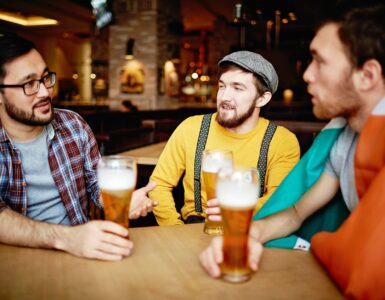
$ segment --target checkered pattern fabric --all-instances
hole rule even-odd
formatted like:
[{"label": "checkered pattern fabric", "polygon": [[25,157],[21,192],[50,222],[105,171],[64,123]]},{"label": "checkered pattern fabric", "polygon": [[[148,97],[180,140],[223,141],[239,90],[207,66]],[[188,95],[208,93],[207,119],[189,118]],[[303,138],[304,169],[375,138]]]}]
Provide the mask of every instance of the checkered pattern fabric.
[{"label": "checkered pattern fabric", "polygon": [[[97,207],[102,208],[99,201],[100,193],[97,182],[96,172],[96,168],[99,157],[97,144],[91,129],[79,115],[71,111],[55,109],[54,116],[54,120],[47,126],[48,136],[47,140],[48,150],[48,159],[52,175],[72,225],[85,223],[88,219],[89,201],[92,201]],[[8,207],[24,215],[27,214],[28,201],[27,197],[26,188],[27,183],[24,177],[20,152],[14,146],[0,123],[0,211],[6,207]]]}]

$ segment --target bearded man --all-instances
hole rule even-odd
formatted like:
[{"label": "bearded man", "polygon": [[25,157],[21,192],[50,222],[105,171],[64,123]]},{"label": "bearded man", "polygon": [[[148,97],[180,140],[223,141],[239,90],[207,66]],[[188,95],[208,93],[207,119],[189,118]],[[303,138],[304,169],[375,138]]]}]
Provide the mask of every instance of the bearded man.
[{"label": "bearded man", "polygon": [[[260,198],[257,205],[256,211],[262,206],[300,158],[300,148],[295,135],[283,127],[274,125],[266,119],[259,116],[261,108],[269,102],[278,85],[278,77],[272,64],[265,59],[259,54],[247,51],[239,51],[230,54],[221,59],[218,64],[219,68],[217,102],[217,112],[211,115],[201,115],[189,117],[181,123],[173,133],[160,157],[150,180],[157,182],[157,187],[150,193],[150,197],[159,201],[159,205],[153,210],[159,225],[169,225],[202,222],[207,218],[211,221],[220,221],[220,210],[216,199],[207,199],[204,188],[204,182],[200,182],[200,156],[203,149],[219,149],[233,151],[233,163],[238,166],[249,167],[256,167],[261,165],[259,161],[261,157],[266,160],[265,169],[259,170],[261,174],[265,173],[262,179],[264,183]],[[181,214],[177,212],[172,192],[183,175],[184,201]],[[263,143],[267,136],[269,143]]]},{"label": "bearded man", "polygon": [[[40,248],[54,248],[82,257],[104,260],[120,260],[131,253],[133,243],[127,239],[128,230],[120,225],[109,221],[90,221],[90,203],[102,210],[96,172],[97,164],[100,156],[95,138],[90,128],[80,116],[74,112],[54,108],[52,104],[53,89],[57,80],[56,73],[49,68],[32,42],[14,34],[0,32],[0,99],[0,243]],[[131,203],[130,218],[137,218],[141,215],[146,215],[156,203],[147,198],[146,193],[155,185],[151,184],[134,192]]]}]

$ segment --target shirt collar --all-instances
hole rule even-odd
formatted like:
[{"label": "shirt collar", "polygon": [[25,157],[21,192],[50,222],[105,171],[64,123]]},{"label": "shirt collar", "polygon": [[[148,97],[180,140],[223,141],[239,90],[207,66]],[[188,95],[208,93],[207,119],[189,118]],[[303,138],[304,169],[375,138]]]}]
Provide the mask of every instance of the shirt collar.
[{"label": "shirt collar", "polygon": [[8,139],[9,141],[9,139],[6,133],[4,128],[1,123],[0,121],[0,143],[6,142]]},{"label": "shirt collar", "polygon": [[378,104],[377,104],[372,112],[373,115],[385,115],[385,97],[383,97]]},{"label": "shirt collar", "polygon": [[54,138],[55,134],[55,125],[54,127],[53,122],[49,123],[51,124],[48,124],[46,128],[47,130],[48,139],[51,140]]}]

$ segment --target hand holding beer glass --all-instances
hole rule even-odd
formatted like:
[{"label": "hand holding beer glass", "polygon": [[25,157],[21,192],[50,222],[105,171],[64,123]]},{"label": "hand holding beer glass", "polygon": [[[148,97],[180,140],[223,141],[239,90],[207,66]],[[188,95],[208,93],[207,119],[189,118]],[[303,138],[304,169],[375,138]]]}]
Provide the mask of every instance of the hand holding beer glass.
[{"label": "hand holding beer glass", "polygon": [[[202,157],[202,163],[201,161],[203,178],[205,185],[206,195],[207,201],[216,198],[216,193],[215,188],[216,186],[217,174],[220,168],[227,167],[232,167],[233,161],[232,152],[228,150],[204,150]],[[211,235],[222,235],[222,222],[215,221],[211,221],[206,217],[204,228],[204,232]]]},{"label": "hand holding beer glass", "polygon": [[111,155],[113,156],[105,156],[101,157],[98,163],[97,171],[98,181],[101,192],[105,216],[105,219],[111,221],[115,222],[127,228],[129,227],[129,212],[132,194],[136,186],[137,172],[137,168],[135,159],[130,157],[118,156]]},{"label": "hand holding beer glass", "polygon": [[235,168],[224,168],[219,171],[218,175],[216,188],[217,196],[221,209],[223,228],[223,261],[221,265],[222,275],[224,280],[232,282],[242,282],[249,279],[251,271],[248,265],[248,237],[253,211],[259,197],[259,179],[258,170],[254,168],[247,169]]}]

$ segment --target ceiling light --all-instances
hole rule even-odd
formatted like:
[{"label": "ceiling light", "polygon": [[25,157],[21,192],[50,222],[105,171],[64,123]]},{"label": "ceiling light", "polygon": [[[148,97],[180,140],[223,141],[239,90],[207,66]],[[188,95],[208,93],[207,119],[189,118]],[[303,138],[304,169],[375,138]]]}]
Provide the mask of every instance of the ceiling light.
[{"label": "ceiling light", "polygon": [[40,16],[35,16],[31,15],[29,16],[25,16],[20,14],[8,12],[0,12],[0,20],[1,20],[13,23],[24,26],[40,26],[53,25],[57,25],[60,23],[56,20],[47,18]]}]

